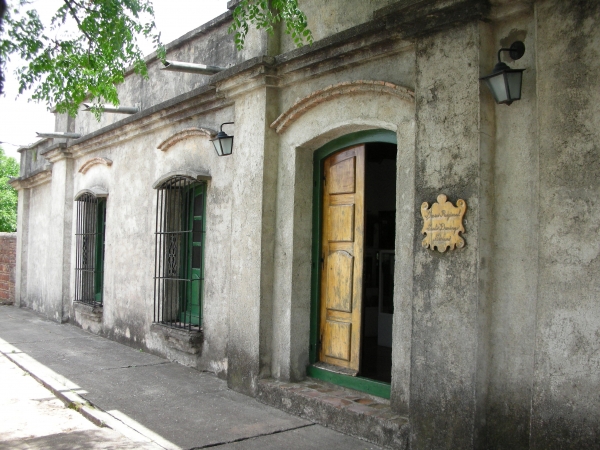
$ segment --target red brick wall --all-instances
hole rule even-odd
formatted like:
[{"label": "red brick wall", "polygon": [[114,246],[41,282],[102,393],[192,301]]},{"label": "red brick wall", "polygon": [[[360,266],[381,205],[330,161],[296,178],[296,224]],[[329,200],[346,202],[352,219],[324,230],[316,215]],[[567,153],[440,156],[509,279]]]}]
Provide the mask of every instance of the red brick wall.
[{"label": "red brick wall", "polygon": [[15,299],[15,283],[16,261],[16,251],[17,233],[0,233],[0,304],[13,304]]}]

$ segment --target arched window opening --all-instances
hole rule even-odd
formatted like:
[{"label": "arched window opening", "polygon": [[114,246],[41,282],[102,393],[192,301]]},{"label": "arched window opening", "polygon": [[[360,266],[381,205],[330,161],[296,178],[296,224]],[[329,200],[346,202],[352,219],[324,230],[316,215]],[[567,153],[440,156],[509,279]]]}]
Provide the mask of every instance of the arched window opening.
[{"label": "arched window opening", "polygon": [[103,306],[103,273],[106,215],[106,198],[96,196],[90,192],[86,192],[76,198],[77,206],[76,229],[75,237],[76,241],[75,290],[75,301],[84,303],[93,306]]},{"label": "arched window opening", "polygon": [[206,184],[188,176],[176,175],[157,185],[157,197],[155,247],[154,306],[154,322],[177,328],[182,328],[192,331],[199,331],[202,325],[202,298],[204,274],[203,261],[203,253],[205,230],[205,210]]}]

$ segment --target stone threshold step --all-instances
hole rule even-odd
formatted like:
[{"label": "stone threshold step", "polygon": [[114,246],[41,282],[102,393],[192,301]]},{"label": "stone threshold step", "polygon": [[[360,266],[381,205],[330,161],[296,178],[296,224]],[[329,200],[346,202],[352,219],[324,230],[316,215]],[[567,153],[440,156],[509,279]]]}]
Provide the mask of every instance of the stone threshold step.
[{"label": "stone threshold step", "polygon": [[409,432],[409,424],[408,419],[393,412],[387,400],[335,385],[319,380],[310,378],[296,383],[281,382],[273,379],[264,379],[259,381],[257,392],[257,400],[287,412],[331,428],[337,431],[371,442],[380,446],[403,450],[408,448]]}]

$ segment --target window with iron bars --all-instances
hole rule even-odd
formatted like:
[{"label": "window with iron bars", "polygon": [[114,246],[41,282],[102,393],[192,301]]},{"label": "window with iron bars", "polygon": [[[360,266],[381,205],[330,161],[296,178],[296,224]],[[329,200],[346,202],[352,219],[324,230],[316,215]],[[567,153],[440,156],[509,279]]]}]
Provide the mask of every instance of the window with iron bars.
[{"label": "window with iron bars", "polygon": [[205,234],[205,210],[206,184],[185,176],[173,176],[157,187],[157,200],[155,246],[154,307],[154,322],[173,327],[186,329],[190,331],[199,331],[202,325],[202,298],[204,274],[203,259],[203,250]]},{"label": "window with iron bars", "polygon": [[100,198],[90,193],[85,193],[76,199],[77,206],[76,227],[75,237],[76,241],[75,288],[75,301],[84,303],[94,306],[103,306],[103,274],[106,213],[106,198]]}]

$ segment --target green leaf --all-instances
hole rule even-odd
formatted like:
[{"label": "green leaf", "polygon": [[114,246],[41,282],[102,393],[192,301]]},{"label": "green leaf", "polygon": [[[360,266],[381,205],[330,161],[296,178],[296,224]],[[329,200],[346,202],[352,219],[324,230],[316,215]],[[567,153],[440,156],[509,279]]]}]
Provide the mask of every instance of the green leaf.
[{"label": "green leaf", "polygon": [[233,12],[233,22],[229,28],[229,32],[234,34],[234,39],[237,47],[240,51],[243,47],[250,25],[257,29],[264,29],[270,34],[274,34],[274,25],[281,21],[286,25],[284,30],[286,34],[291,34],[294,42],[297,47],[313,43],[313,37],[311,32],[307,27],[307,19],[305,14],[299,9],[297,0],[271,0],[270,2],[263,0],[242,0],[238,5]]},{"label": "green leaf", "polygon": [[[16,71],[20,94],[31,89],[31,99],[45,102],[49,107],[55,107],[58,112],[76,115],[80,105],[84,100],[119,105],[116,84],[123,82],[125,70],[131,66],[141,75],[147,77],[147,69],[142,52],[137,43],[138,36],[142,35],[151,37],[157,49],[158,58],[164,59],[165,51],[155,27],[151,0],[97,0],[91,1],[65,0],[52,18],[49,30],[44,28],[33,5],[21,0],[16,5],[14,0],[10,14],[6,16],[4,29],[0,34],[0,61],[4,62],[13,54],[18,54],[27,63]],[[53,36],[67,21],[77,25],[78,33],[58,41],[46,32],[51,30]]]}]

